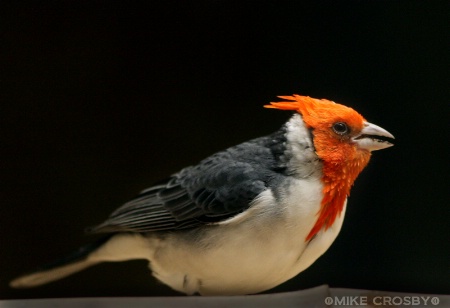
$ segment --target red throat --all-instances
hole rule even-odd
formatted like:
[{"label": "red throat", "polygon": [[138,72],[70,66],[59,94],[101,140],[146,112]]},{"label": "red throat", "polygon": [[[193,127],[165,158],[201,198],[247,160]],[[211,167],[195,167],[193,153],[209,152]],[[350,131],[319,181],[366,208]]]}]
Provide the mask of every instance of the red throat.
[{"label": "red throat", "polygon": [[362,154],[359,158],[350,163],[347,162],[344,166],[339,166],[335,164],[324,162],[323,170],[324,174],[322,180],[324,184],[323,193],[324,196],[321,202],[321,207],[318,213],[317,221],[306,238],[306,242],[314,237],[322,228],[326,230],[332,226],[336,219],[341,213],[344,207],[345,201],[356,178],[369,161],[370,153],[367,152]]}]

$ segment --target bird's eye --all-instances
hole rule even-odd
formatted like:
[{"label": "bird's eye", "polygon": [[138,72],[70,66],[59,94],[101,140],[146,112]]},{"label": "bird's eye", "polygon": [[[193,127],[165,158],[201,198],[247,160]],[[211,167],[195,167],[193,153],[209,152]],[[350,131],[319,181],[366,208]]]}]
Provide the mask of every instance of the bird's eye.
[{"label": "bird's eye", "polygon": [[334,123],[332,127],[334,132],[340,135],[343,135],[349,132],[349,128],[346,123],[342,122],[336,122],[338,123]]}]

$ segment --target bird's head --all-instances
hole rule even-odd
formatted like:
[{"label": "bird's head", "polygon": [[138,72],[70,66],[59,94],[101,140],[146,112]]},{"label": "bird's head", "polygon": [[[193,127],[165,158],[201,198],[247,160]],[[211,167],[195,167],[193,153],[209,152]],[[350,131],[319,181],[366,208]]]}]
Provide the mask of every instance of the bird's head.
[{"label": "bird's head", "polygon": [[300,113],[305,124],[312,132],[314,147],[317,155],[323,163],[322,178],[324,185],[322,205],[318,219],[307,239],[311,238],[323,227],[327,228],[331,226],[338,214],[342,211],[346,198],[355,179],[368,163],[372,151],[383,149],[393,145],[387,140],[395,137],[384,129],[365,120],[363,116],[351,108],[325,99],[316,99],[306,96],[295,95],[291,96],[278,96],[287,101],[274,102],[264,107],[286,110],[294,110]]},{"label": "bird's head", "polygon": [[395,137],[384,129],[374,124],[367,122],[364,117],[353,109],[337,103],[324,99],[316,99],[306,96],[294,95],[292,96],[278,96],[288,101],[274,102],[264,107],[286,110],[294,110],[300,113],[306,126],[312,131],[314,144],[317,155],[324,161],[339,165],[350,163],[355,160],[367,163],[370,156],[371,151],[383,149],[393,145],[387,140]]}]

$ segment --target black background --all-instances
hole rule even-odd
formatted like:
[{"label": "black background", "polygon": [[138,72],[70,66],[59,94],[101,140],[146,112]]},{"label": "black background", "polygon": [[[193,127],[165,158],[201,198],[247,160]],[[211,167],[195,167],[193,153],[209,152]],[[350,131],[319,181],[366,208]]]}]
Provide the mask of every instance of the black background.
[{"label": "black background", "polygon": [[156,181],[219,150],[278,129],[291,114],[282,111],[265,109],[261,106],[276,99],[276,95],[299,94],[334,100],[355,108],[370,121],[392,132],[397,137],[395,147],[374,153],[371,163],[355,183],[341,234],[326,254],[302,274],[272,291],[290,291],[324,284],[341,287],[413,292],[449,293],[449,237],[448,158],[450,1],[201,1],[52,1],[1,5],[0,132],[1,139],[0,298],[178,295],[151,277],[144,261],[100,265],[61,281],[32,290],[10,290],[6,283],[15,276],[61,256],[95,238],[83,235],[84,228],[101,222],[114,209]]}]

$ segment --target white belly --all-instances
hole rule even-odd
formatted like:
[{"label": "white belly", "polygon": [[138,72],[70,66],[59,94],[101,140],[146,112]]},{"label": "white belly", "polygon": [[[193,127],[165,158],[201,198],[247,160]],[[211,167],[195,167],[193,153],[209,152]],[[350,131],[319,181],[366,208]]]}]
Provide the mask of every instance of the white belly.
[{"label": "white belly", "polygon": [[277,203],[270,191],[264,192],[249,210],[220,224],[209,226],[203,229],[180,233],[174,233],[161,237],[150,234],[152,255],[149,259],[155,277],[175,289],[188,294],[198,293],[205,295],[233,294],[231,295],[257,293],[272,288],[293,277],[308,267],[327,250],[338,234],[342,225],[345,209],[328,230],[321,230],[311,242],[305,242],[306,237],[316,221],[322,194],[322,184],[318,181],[295,180],[286,190],[289,199],[283,198]]}]

